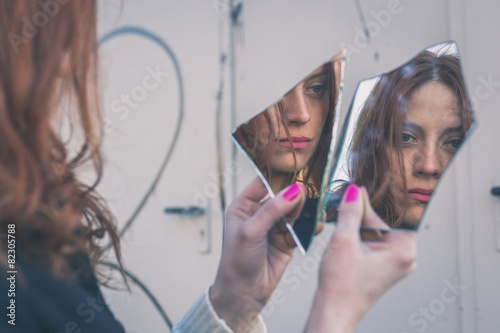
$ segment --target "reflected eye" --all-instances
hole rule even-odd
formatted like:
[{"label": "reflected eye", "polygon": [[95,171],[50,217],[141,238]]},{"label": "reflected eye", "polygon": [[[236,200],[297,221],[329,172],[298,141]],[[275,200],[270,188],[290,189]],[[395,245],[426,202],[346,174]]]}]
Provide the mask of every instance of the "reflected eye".
[{"label": "reflected eye", "polygon": [[402,142],[405,143],[412,142],[416,140],[409,134],[407,133],[402,133]]},{"label": "reflected eye", "polygon": [[448,142],[451,147],[455,149],[457,149],[461,146],[462,140],[452,140]]},{"label": "reflected eye", "polygon": [[327,86],[324,84],[313,84],[307,88],[307,93],[312,97],[322,97],[327,90]]},{"label": "reflected eye", "polygon": [[325,86],[323,85],[316,85],[309,88],[315,93],[320,93],[324,91],[325,90]]}]

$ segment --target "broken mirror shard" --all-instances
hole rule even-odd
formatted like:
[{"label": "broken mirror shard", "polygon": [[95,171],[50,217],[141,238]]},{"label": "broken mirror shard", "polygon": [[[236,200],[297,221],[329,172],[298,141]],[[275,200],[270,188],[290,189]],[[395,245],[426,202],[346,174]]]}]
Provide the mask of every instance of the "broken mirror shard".
[{"label": "broken mirror shard", "polygon": [[332,157],[338,119],[340,94],[343,83],[343,64],[345,52],[343,51],[317,68],[289,91],[277,102],[245,123],[239,126],[233,134],[234,141],[250,160],[272,196],[293,183],[302,183],[306,189],[306,202],[300,216],[293,224],[285,223],[303,254],[307,250],[316,231],[318,217],[324,205],[319,202],[324,201],[332,170],[330,161]]},{"label": "broken mirror shard", "polygon": [[[428,205],[438,189],[439,181],[464,142],[474,129],[476,122],[464,81],[457,45],[453,42],[446,42],[428,48],[408,62],[392,71],[359,83],[341,134],[340,143],[334,158],[335,166],[330,185],[326,209],[327,221],[336,221],[340,202],[347,186],[352,183],[366,187],[374,210],[390,228],[408,231],[417,231]],[[364,225],[364,229],[377,229],[381,226]]]}]

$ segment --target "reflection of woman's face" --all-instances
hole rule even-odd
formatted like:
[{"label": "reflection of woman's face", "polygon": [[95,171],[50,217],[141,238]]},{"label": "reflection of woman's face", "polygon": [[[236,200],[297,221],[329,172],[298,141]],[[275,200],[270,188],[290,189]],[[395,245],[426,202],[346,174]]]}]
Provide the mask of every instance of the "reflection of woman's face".
[{"label": "reflection of woman's face", "polygon": [[403,213],[405,196],[409,199],[407,209],[402,222],[412,227],[416,226],[426,206],[439,179],[450,160],[457,150],[464,136],[462,121],[457,98],[453,91],[444,84],[436,82],[431,82],[420,87],[410,96],[407,113],[402,125],[402,159],[404,164],[407,187],[405,194],[397,158],[397,152],[392,151],[392,175],[391,192],[395,199],[395,210],[398,217]]},{"label": "reflection of woman's face", "polygon": [[[263,115],[259,116],[260,137],[269,150],[269,163],[273,175],[294,173],[295,168],[292,145],[295,151],[297,163],[297,172],[304,168],[317,148],[329,109],[329,91],[327,73],[321,67],[300,83],[282,99],[283,111],[283,120],[279,112],[277,103],[267,110],[275,130],[275,138],[267,145],[269,129]],[[292,143],[290,143],[282,123],[287,124]]]}]

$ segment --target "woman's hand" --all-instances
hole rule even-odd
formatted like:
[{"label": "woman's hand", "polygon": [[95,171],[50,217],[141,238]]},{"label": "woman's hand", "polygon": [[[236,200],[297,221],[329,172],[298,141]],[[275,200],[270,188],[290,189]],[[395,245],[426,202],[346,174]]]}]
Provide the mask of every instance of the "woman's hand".
[{"label": "woman's hand", "polygon": [[319,283],[313,306],[306,328],[306,332],[351,332],[373,304],[392,286],[415,269],[416,265],[416,240],[415,233],[397,232],[388,232],[383,234],[381,242],[363,242],[360,237],[360,225],[389,229],[387,225],[379,218],[370,205],[366,190],[351,184],[346,191],[340,209],[337,227],[325,252],[324,260],[320,268]]},{"label": "woman's hand", "polygon": [[295,245],[293,239],[285,226],[285,222],[293,222],[299,215],[305,201],[305,190],[303,186],[297,184],[289,186],[273,198],[261,203],[262,199],[267,195],[267,190],[260,179],[256,178],[233,202],[226,212],[226,234],[219,267],[216,279],[210,290],[210,300],[218,315],[236,332],[249,331],[245,329],[255,320],[276,287],[292,257]]}]

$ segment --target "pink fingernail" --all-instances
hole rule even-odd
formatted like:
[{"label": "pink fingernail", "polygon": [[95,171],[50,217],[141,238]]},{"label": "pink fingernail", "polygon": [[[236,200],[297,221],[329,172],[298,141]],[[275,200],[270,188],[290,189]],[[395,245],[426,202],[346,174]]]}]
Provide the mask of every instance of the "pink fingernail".
[{"label": "pink fingernail", "polygon": [[348,186],[345,197],[345,202],[349,203],[357,201],[359,195],[359,191],[358,187],[354,184],[352,184]]},{"label": "pink fingernail", "polygon": [[288,201],[292,201],[297,198],[301,191],[301,186],[298,184],[294,184],[283,194],[283,198]]}]

